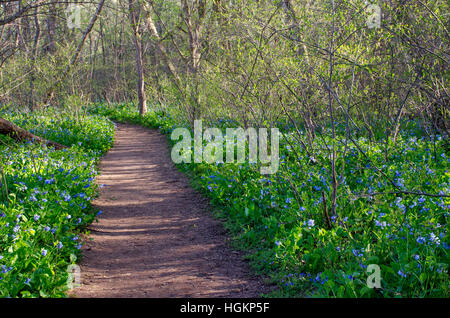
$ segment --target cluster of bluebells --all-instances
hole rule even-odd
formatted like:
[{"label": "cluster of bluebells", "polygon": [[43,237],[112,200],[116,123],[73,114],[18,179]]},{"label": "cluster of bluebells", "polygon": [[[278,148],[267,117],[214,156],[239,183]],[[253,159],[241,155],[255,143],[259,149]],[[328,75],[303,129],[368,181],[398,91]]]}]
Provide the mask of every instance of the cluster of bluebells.
[{"label": "cluster of bluebells", "polygon": [[[390,292],[400,286],[406,296],[432,295],[433,290],[421,291],[414,286],[422,286],[417,280],[423,273],[435,284],[448,285],[448,278],[444,274],[447,268],[444,262],[448,248],[447,220],[449,213],[449,201],[442,198],[404,194],[409,190],[448,195],[450,187],[450,176],[447,169],[450,159],[444,152],[442,137],[437,136],[435,145],[426,137],[406,131],[398,135],[396,147],[391,150],[386,162],[384,142],[353,135],[354,143],[341,143],[336,145],[339,174],[336,213],[331,210],[332,176],[330,165],[331,129],[326,127],[321,133],[321,138],[308,140],[303,130],[299,136],[296,129],[286,130],[280,140],[280,168],[275,175],[261,175],[258,164],[248,162],[232,164],[182,164],[182,168],[192,172],[198,177],[198,185],[213,202],[219,205],[237,235],[248,249],[261,248],[252,257],[259,264],[273,272],[275,277],[282,277],[286,272],[305,271],[311,276],[306,280],[295,280],[288,274],[279,284],[303,291],[305,287],[302,282],[307,281],[323,296],[334,296],[334,291],[327,290],[325,278],[318,274],[327,272],[328,281],[334,281],[336,288],[349,282],[359,284],[369,265],[373,262],[392,268],[382,279]],[[100,108],[98,112],[119,120],[134,121],[150,127],[164,127],[170,120],[164,117],[149,115],[149,119],[139,120],[137,111],[130,113],[128,108]],[[211,127],[224,128],[237,123],[225,121],[207,123]],[[299,144],[298,138],[302,138],[305,145],[311,144],[312,153]],[[346,127],[336,133],[344,140]],[[173,120],[167,132],[179,125],[173,126]],[[412,255],[418,255],[418,261]]]},{"label": "cluster of bluebells", "polygon": [[[83,143],[88,137],[93,140],[89,145],[96,144],[92,149],[80,148],[78,144],[70,148],[59,150],[31,143],[16,144],[12,147],[0,146],[0,159],[8,164],[4,170],[10,202],[2,201],[0,207],[0,297],[57,295],[64,292],[67,286],[61,278],[66,272],[66,267],[80,252],[82,245],[77,234],[83,226],[88,224],[95,219],[96,214],[89,209],[91,199],[96,192],[95,177],[97,173],[96,164],[102,152],[112,145],[113,124],[105,119],[97,120],[97,130],[89,125],[94,122],[89,120],[83,131],[92,130],[92,133],[79,136]],[[47,131],[58,131],[61,144],[69,144],[76,141],[76,124],[67,118],[63,121],[66,127],[64,131],[57,128],[58,122],[51,124],[51,118],[43,116],[41,119],[32,117],[22,124],[38,123],[35,132],[39,133],[47,124],[51,125]]]},{"label": "cluster of bluebells", "polygon": [[[321,261],[315,263],[317,272],[311,271],[313,281],[321,271],[341,269],[346,272],[351,269],[365,276],[371,257],[387,259],[377,251],[393,254],[392,262],[388,266],[399,267],[391,279],[393,284],[399,284],[405,278],[414,279],[423,272],[439,273],[438,268],[448,268],[444,265],[437,267],[427,263],[418,264],[411,269],[397,263],[404,249],[418,247],[422,258],[432,254],[433,259],[443,259],[448,248],[446,220],[448,216],[442,215],[443,209],[448,211],[448,205],[442,199],[423,196],[378,196],[377,200],[383,204],[373,205],[375,197],[369,197],[374,192],[405,191],[409,189],[422,188],[426,191],[448,193],[450,178],[438,179],[435,172],[448,164],[449,159],[440,155],[435,162],[429,160],[433,155],[426,140],[422,138],[412,138],[417,148],[408,147],[407,141],[399,143],[400,147],[394,157],[398,159],[390,164],[383,163],[383,151],[379,145],[371,145],[363,137],[358,140],[364,149],[373,153],[372,162],[365,161],[362,165],[364,169],[355,169],[363,160],[358,149],[349,144],[346,158],[347,170],[340,182],[340,194],[344,198],[337,202],[337,214],[329,217],[333,231],[327,232],[329,228],[323,217],[324,207],[322,192],[329,196],[332,184],[331,175],[326,167],[319,165],[308,165],[306,153],[304,162],[299,162],[292,152],[294,137],[281,148],[281,170],[277,175],[261,176],[251,164],[227,165],[218,168],[211,165],[209,170],[200,169],[202,183],[216,202],[238,206],[255,205],[263,219],[244,218],[243,226],[254,225],[251,233],[262,227],[264,240],[273,242],[268,248],[274,248],[283,267],[311,266],[308,262],[309,254],[317,254]],[[328,250],[334,245],[332,250],[336,251],[338,260],[327,268]],[[379,174],[374,164],[382,168],[393,181],[394,185]],[[332,234],[339,228],[352,234],[353,238]],[[285,280],[280,285],[295,287],[294,280]],[[302,174],[297,167],[302,164],[308,169]],[[346,275],[355,282],[353,273]],[[296,148],[297,154],[302,154],[302,148]],[[308,251],[308,255],[301,256],[302,250]],[[404,160],[413,156],[417,161]],[[447,279],[441,275],[432,279]],[[326,280],[314,281],[320,285]],[[418,149],[427,154],[416,153]],[[263,227],[258,226],[258,222],[264,223]],[[292,183],[297,188],[293,192]],[[269,226],[270,220],[276,224]],[[322,237],[328,234],[329,240]],[[299,229],[308,229],[308,233]],[[359,197],[360,193],[368,195]]]},{"label": "cluster of bluebells", "polygon": [[[2,115],[7,119],[25,129],[46,139],[58,142],[67,145],[75,145],[84,149],[94,151],[98,153],[103,153],[109,148],[113,141],[114,132],[115,126],[104,118],[96,115],[85,116],[78,120],[74,119],[70,114],[52,114],[50,109],[41,113],[37,112],[30,114],[23,112],[10,112]],[[51,179],[47,179],[47,182],[51,182]]]}]

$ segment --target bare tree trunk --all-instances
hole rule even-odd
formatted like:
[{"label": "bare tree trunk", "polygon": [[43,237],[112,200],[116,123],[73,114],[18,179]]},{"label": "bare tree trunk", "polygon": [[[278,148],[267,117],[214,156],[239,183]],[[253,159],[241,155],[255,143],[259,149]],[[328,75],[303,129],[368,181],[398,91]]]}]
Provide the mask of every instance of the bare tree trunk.
[{"label": "bare tree trunk", "polygon": [[[22,17],[21,17],[17,19],[14,24],[15,24],[16,32],[15,43],[16,47],[23,44],[23,37],[21,40],[21,33]],[[18,2],[18,9],[20,10],[22,6],[22,1]]]},{"label": "bare tree trunk", "polygon": [[[190,113],[192,124],[193,125],[194,120],[200,117],[200,102],[198,74],[200,66],[201,52],[201,36],[203,28],[203,24],[206,12],[206,0],[195,0],[191,8],[187,0],[181,0],[181,4],[184,22],[186,24],[189,37],[189,43],[191,59],[190,64],[188,67],[188,71],[192,77],[193,86],[191,89],[191,113]],[[198,15],[197,20],[193,19],[192,15],[195,10]]]},{"label": "bare tree trunk", "polygon": [[141,37],[140,24],[141,20],[140,16],[141,12],[140,4],[135,0],[128,0],[129,8],[129,13],[135,48],[135,54],[137,73],[138,77],[137,84],[137,89],[139,104],[139,111],[141,116],[144,116],[147,111],[146,99],[145,88],[145,81],[144,76],[143,65],[142,44]]},{"label": "bare tree trunk", "polygon": [[30,76],[30,82],[29,103],[29,107],[30,111],[34,111],[34,90],[35,70],[35,63],[37,55],[37,50],[39,42],[41,30],[40,27],[38,12],[39,14],[39,9],[37,6],[35,9],[34,22],[35,20],[35,33],[32,51],[31,54]]},{"label": "bare tree trunk", "polygon": [[332,14],[333,18],[331,36],[331,42],[329,50],[329,70],[328,91],[329,107],[330,117],[332,129],[332,153],[331,158],[332,180],[332,205],[331,209],[332,211],[332,215],[336,215],[336,206],[338,186],[337,180],[336,167],[336,141],[335,124],[333,108],[332,101],[333,99],[331,95],[332,91],[332,85],[333,65],[334,61],[333,57],[335,30],[335,5],[334,0],[331,0],[332,4]]},{"label": "bare tree trunk", "polygon": [[46,140],[31,133],[4,119],[0,117],[0,134],[7,135],[18,141],[22,141],[27,140],[43,144],[49,145],[57,149],[63,149],[68,147],[52,141]]},{"label": "bare tree trunk", "polygon": [[52,1],[49,7],[47,21],[47,40],[48,42],[45,51],[51,54],[55,53],[56,51],[55,35],[56,29],[56,5],[55,0],[52,0]]}]

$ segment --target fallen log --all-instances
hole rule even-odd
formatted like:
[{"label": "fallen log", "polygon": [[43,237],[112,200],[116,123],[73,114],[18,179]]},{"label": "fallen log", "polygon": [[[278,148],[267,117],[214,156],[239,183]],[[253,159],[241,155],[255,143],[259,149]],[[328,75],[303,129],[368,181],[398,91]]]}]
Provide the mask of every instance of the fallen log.
[{"label": "fallen log", "polygon": [[18,141],[23,141],[27,140],[54,147],[55,149],[59,150],[63,149],[67,147],[58,143],[44,139],[31,133],[24,129],[0,117],[0,134],[7,135],[14,139]]}]

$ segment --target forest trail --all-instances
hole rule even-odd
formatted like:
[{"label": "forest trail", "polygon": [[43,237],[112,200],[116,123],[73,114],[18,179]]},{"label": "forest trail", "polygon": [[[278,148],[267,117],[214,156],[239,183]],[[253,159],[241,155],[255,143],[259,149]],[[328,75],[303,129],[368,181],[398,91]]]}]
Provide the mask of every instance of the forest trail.
[{"label": "forest trail", "polygon": [[93,223],[89,228],[92,232],[83,249],[83,258],[81,262],[81,287],[74,289],[69,295],[79,298],[97,297],[258,297],[264,292],[268,292],[267,288],[259,279],[250,276],[250,269],[247,263],[242,260],[240,254],[231,250],[227,245],[225,232],[221,223],[210,216],[207,201],[190,187],[187,179],[172,163],[166,138],[158,132],[137,126],[118,124],[114,146],[100,162],[101,174],[98,178],[98,183],[107,185],[100,190],[100,195],[93,203],[94,207],[102,211],[98,223]]}]

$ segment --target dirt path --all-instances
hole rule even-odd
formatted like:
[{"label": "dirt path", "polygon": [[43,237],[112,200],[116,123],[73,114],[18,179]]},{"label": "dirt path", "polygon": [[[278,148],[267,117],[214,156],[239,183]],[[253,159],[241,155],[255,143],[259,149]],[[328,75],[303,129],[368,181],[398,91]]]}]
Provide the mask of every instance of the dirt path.
[{"label": "dirt path", "polygon": [[115,145],[103,159],[100,165],[102,174],[98,179],[98,183],[108,185],[101,189],[99,198],[94,202],[94,206],[103,212],[98,223],[91,224],[92,235],[83,248],[83,259],[80,265],[82,286],[72,291],[74,297],[257,297],[268,290],[259,280],[250,276],[250,270],[247,264],[241,260],[240,255],[229,248],[226,243],[226,237],[221,223],[211,218],[206,201],[190,187],[185,176],[173,166],[166,138],[158,132],[135,126],[118,124]]}]

